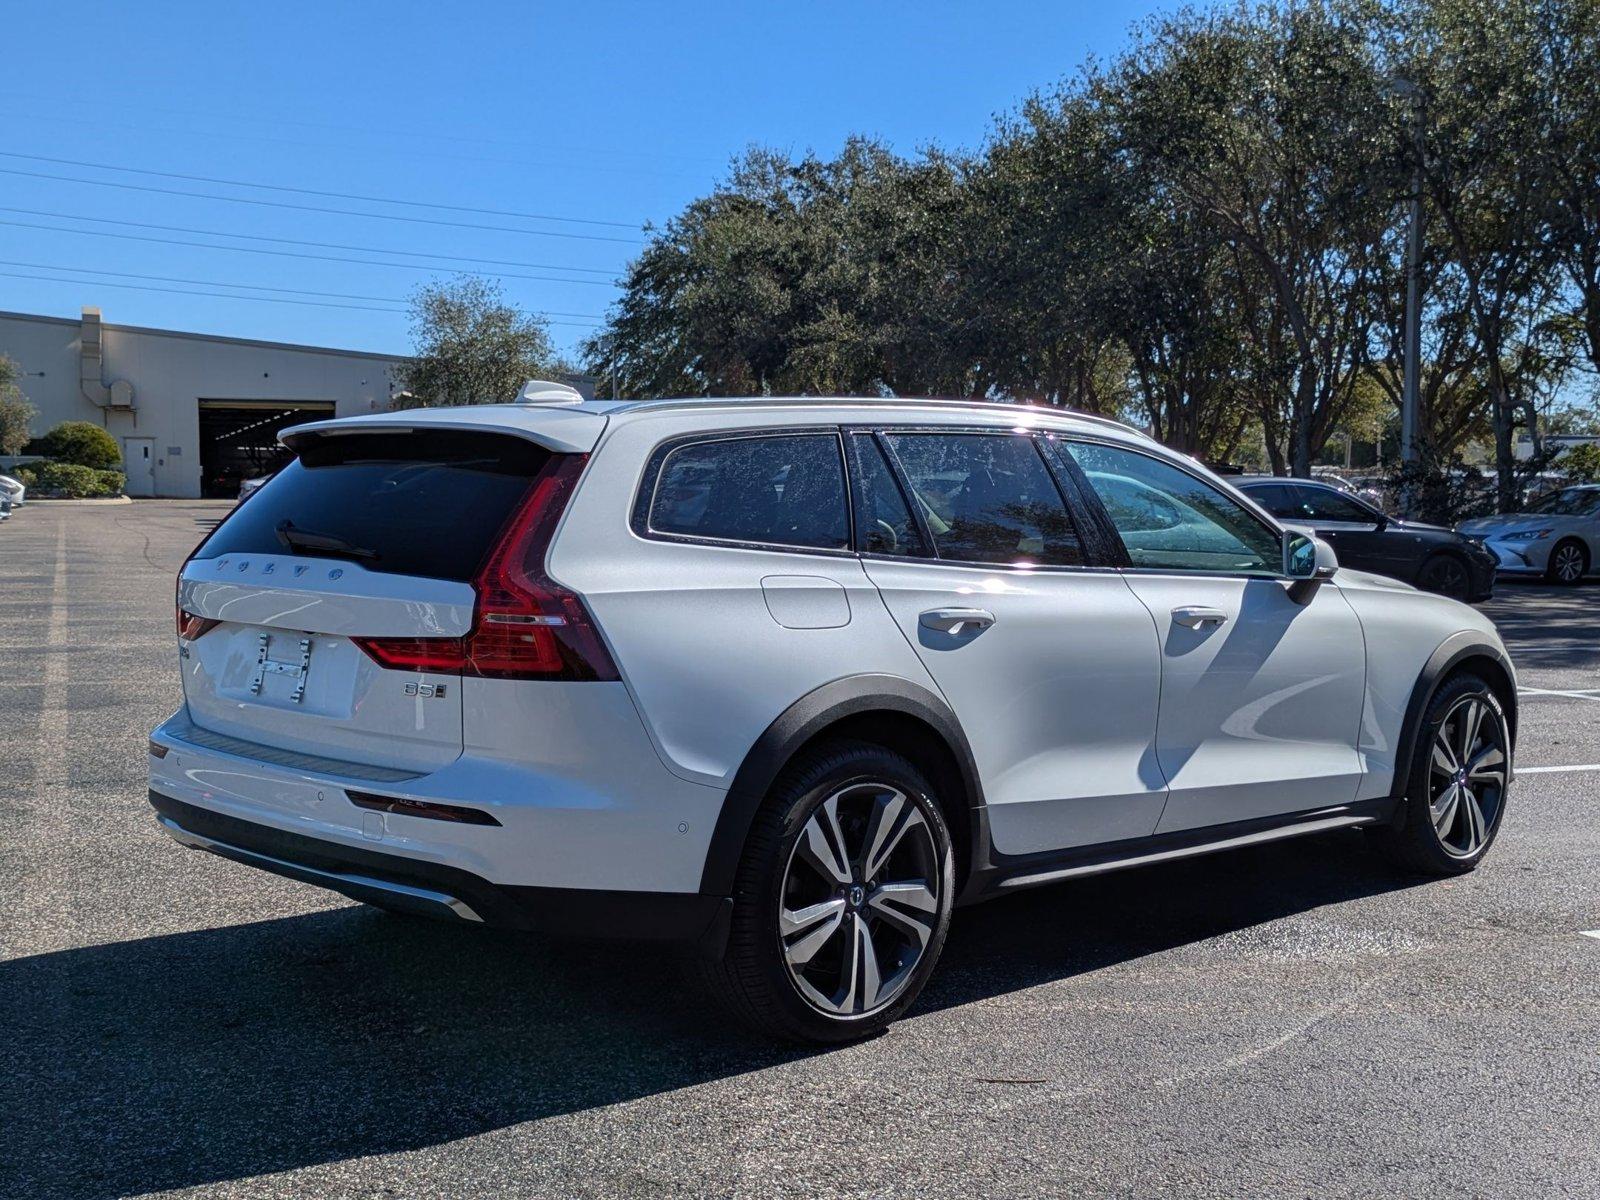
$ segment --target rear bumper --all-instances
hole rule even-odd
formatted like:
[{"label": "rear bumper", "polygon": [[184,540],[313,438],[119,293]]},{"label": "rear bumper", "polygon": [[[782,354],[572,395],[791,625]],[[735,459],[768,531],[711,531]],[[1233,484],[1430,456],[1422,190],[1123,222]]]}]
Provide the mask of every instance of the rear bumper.
[{"label": "rear bumper", "polygon": [[466,870],[290,832],[196,806],[151,789],[148,796],[164,829],[181,844],[280,875],[333,890],[349,897],[447,919],[568,936],[646,939],[688,943],[713,956],[721,952],[732,902],[725,897],[696,894],[597,890],[494,884]]}]

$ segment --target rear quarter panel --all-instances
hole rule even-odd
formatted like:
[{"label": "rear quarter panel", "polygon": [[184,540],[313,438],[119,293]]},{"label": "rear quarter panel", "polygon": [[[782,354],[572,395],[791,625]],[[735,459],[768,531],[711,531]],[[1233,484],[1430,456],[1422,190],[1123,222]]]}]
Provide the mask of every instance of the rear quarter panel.
[{"label": "rear quarter panel", "polygon": [[[548,564],[552,576],[585,597],[665,766],[682,779],[726,788],[758,736],[791,704],[821,685],[853,674],[889,674],[938,691],[892,620],[858,560],[849,556],[663,541],[640,537],[629,526],[634,499],[650,454],[662,441],[685,434],[768,427],[837,427],[837,416],[717,413],[704,416],[679,412],[643,415],[611,426],[598,448],[558,531]],[[807,579],[815,595],[832,597],[823,628],[792,628],[778,621]]]}]

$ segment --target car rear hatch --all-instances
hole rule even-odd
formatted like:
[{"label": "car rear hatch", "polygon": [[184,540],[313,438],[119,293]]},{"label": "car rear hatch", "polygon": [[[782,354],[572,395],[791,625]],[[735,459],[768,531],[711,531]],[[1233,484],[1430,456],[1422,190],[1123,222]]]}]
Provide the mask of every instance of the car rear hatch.
[{"label": "car rear hatch", "polygon": [[284,435],[299,457],[235,510],[185,563],[178,585],[178,623],[185,695],[190,719],[213,745],[224,739],[272,749],[278,762],[284,754],[417,772],[435,770],[463,753],[463,674],[522,676],[523,659],[537,651],[561,666],[560,616],[539,616],[537,605],[564,597],[514,595],[508,608],[507,553],[524,546],[536,525],[546,540],[587,455],[559,451],[592,444],[604,419],[587,439],[540,437],[536,419],[487,431],[473,422],[456,426],[430,412],[411,423],[365,419],[305,426]]}]

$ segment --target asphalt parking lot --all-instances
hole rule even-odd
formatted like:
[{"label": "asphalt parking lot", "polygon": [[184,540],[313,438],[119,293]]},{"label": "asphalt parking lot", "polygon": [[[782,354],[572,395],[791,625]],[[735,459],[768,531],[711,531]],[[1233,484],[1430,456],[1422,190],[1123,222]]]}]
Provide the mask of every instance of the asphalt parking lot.
[{"label": "asphalt parking lot", "polygon": [[1573,590],[1503,584],[1491,606],[1521,672],[1523,722],[1508,821],[1484,868],[1461,881],[1421,883],[1395,876],[1351,832],[1063,885],[958,913],[941,968],[910,1017],[868,1044],[824,1052],[769,1046],[711,1015],[670,955],[623,945],[580,945],[396,919],[332,895],[179,848],[157,831],[145,798],[145,734],[180,701],[172,633],[174,572],[225,503],[151,502],[112,507],[30,505],[0,535],[0,1197],[109,1197],[168,1192],[234,1196],[971,1195],[1600,1195],[1600,936],[1600,847],[1600,583]]}]

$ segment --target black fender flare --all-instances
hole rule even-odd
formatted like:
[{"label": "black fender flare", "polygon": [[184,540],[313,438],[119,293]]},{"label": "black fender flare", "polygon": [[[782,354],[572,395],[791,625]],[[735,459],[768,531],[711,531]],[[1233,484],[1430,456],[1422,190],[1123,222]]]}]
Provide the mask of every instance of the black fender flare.
[{"label": "black fender flare", "polygon": [[702,894],[731,896],[738,865],[753,818],[785,765],[804,744],[839,719],[869,712],[891,712],[915,717],[933,729],[945,742],[954,756],[973,809],[983,805],[981,785],[971,748],[955,714],[941,697],[919,684],[888,674],[861,674],[832,681],[807,693],[772,721],[747,752],[730,785],[710,841],[700,884]]},{"label": "black fender flare", "polygon": [[1397,801],[1403,800],[1409,782],[1411,761],[1415,750],[1415,740],[1422,716],[1444,679],[1458,666],[1472,658],[1488,658],[1498,666],[1509,685],[1509,693],[1503,701],[1512,748],[1512,772],[1514,776],[1514,748],[1517,723],[1517,703],[1514,668],[1503,649],[1477,631],[1461,631],[1445,639],[1424,664],[1410,696],[1397,743],[1394,774],[1390,796]]}]

